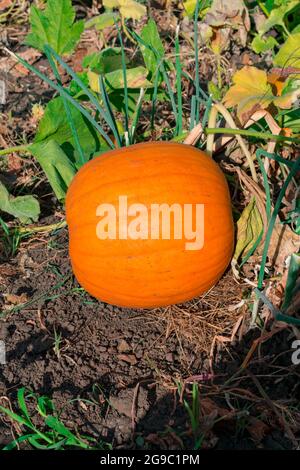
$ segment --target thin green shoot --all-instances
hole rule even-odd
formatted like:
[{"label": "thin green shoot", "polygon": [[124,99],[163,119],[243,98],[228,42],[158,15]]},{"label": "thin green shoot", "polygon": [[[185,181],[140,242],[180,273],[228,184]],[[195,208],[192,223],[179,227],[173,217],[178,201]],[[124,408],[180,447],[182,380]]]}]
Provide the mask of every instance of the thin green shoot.
[{"label": "thin green shoot", "polygon": [[[45,50],[47,49],[57,61],[66,71],[73,79],[82,90],[88,97],[91,102],[95,107],[99,114],[106,122],[109,126],[110,117],[100,105],[98,99],[94,95],[78,76],[68,65],[49,45],[45,45]],[[111,130],[117,142],[119,143],[119,136],[118,131],[116,127],[112,127]]]},{"label": "thin green shoot", "polygon": [[258,279],[258,290],[262,289],[264,279],[265,271],[265,267],[270,243],[272,234],[282,201],[285,194],[288,186],[293,177],[296,175],[300,168],[300,159],[295,162],[287,177],[282,186],[275,204],[274,209],[272,213],[266,234],[264,247],[261,261],[261,265],[259,274]]},{"label": "thin green shoot", "polygon": [[[115,147],[113,142],[103,129],[85,108],[80,105],[64,88],[55,83],[50,79],[33,66],[16,54],[9,52],[10,54],[17,58],[17,59],[23,66],[36,75],[47,84],[56,91],[63,97],[64,97],[78,109],[89,121],[102,136],[110,147],[113,148]],[[27,146],[26,150],[29,150],[30,146]]]},{"label": "thin green shoot", "polygon": [[57,332],[56,328],[54,326],[54,343],[53,350],[55,354],[59,361],[60,358],[61,346],[63,340],[61,332]]},{"label": "thin green shoot", "polygon": [[176,74],[176,81],[177,103],[177,109],[178,117],[176,125],[176,135],[180,135],[182,132],[183,123],[182,120],[182,115],[183,111],[182,104],[182,88],[181,84],[182,80],[182,69],[180,56],[179,33],[179,24],[176,29],[175,44],[175,48],[176,56],[175,60]]},{"label": "thin green shoot", "polygon": [[[118,37],[120,44],[121,48],[122,70],[124,86],[124,90],[125,112],[125,116],[124,114],[125,122],[125,132],[127,133],[129,142],[131,142],[131,135],[129,127],[129,105],[128,94],[127,73],[126,61],[124,45],[122,37],[120,30],[116,21],[115,20],[115,24],[117,31]],[[122,23],[125,32],[126,31],[128,30],[124,21],[124,24]]]},{"label": "thin green shoot", "polygon": [[269,133],[259,132],[243,129],[218,128],[207,128],[204,130],[206,134],[217,134],[240,135],[244,135],[250,137],[254,137],[259,139],[268,140],[283,141],[296,143],[300,143],[300,138],[296,137],[289,137],[281,135],[276,135]]},{"label": "thin green shoot", "polygon": [[198,41],[198,21],[200,6],[200,1],[202,0],[197,0],[196,2],[196,6],[194,14],[194,42],[195,64],[195,83],[196,101],[196,105],[195,122],[196,126],[199,122],[199,103],[198,101],[200,97],[200,87],[199,66],[199,62]]},{"label": "thin green shoot", "polygon": [[[79,161],[81,167],[86,161],[81,145],[79,140],[78,133],[75,126],[69,104],[65,97],[62,97],[64,106],[68,121],[69,124],[74,138],[75,145],[79,155]],[[49,52],[46,47],[45,52],[48,60],[58,84],[62,87],[62,84],[60,76],[57,68],[55,63],[52,58],[51,54]]]}]

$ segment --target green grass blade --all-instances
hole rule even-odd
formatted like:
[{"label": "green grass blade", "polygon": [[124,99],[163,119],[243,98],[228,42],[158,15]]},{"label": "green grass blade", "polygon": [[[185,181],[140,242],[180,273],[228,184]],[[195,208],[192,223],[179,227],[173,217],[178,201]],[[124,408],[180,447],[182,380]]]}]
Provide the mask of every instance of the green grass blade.
[{"label": "green grass blade", "polygon": [[290,324],[300,326],[300,319],[287,315],[281,313],[281,311],[274,306],[264,294],[265,293],[261,292],[258,288],[254,288],[256,289],[254,290],[257,295],[267,307],[268,307],[276,321],[282,321],[288,324]]},{"label": "green grass blade", "polygon": [[260,149],[259,148],[256,152],[256,156],[259,164],[261,173],[262,173],[263,179],[264,188],[266,196],[266,208],[267,218],[268,222],[270,220],[271,212],[271,196],[269,182],[268,176],[265,170],[263,162],[261,158],[262,153]]},{"label": "green grass blade", "polygon": [[19,389],[18,388],[17,397],[19,407],[27,421],[29,423],[33,426],[33,425],[30,418],[26,403],[25,396],[25,388],[23,387]]},{"label": "green grass blade", "polygon": [[19,443],[26,441],[35,436],[37,435],[35,434],[26,434],[21,436],[20,436],[12,441],[4,447],[3,446],[2,450],[7,451],[13,450]]},{"label": "green grass blade", "polygon": [[[208,95],[203,91],[201,87],[200,87],[199,91],[202,96],[202,98],[198,97],[197,100],[199,104],[205,104],[207,101],[209,97],[209,95]],[[182,76],[188,80],[193,87],[195,85],[194,80],[190,75],[183,70],[182,72]]]},{"label": "green grass blade", "polygon": [[205,107],[206,105],[205,110],[202,121],[202,127],[204,130],[207,124],[210,112],[212,105],[212,96],[209,96],[206,102]]},{"label": "green grass blade", "polygon": [[200,0],[196,0],[196,6],[194,16],[194,41],[195,63],[195,85],[196,103],[195,124],[197,125],[199,122],[199,109],[200,87],[199,66],[198,38],[198,20],[200,5]]},{"label": "green grass blade", "polygon": [[196,124],[195,125],[196,108],[196,97],[194,94],[191,99],[191,108],[190,121],[190,125],[189,127],[190,131],[194,128]]},{"label": "green grass blade", "polygon": [[109,119],[108,124],[112,130],[112,128],[116,128],[116,132],[118,145],[120,148],[122,145],[121,139],[117,125],[115,118],[109,99],[104,83],[104,81],[102,75],[100,75],[99,78],[99,86],[103,100],[107,112],[107,116]]},{"label": "green grass blade", "polygon": [[114,144],[110,138],[102,128],[85,108],[80,105],[63,87],[59,86],[33,66],[31,65],[19,56],[16,53],[15,55],[21,64],[30,71],[36,75],[45,82],[52,88],[56,91],[63,97],[64,97],[78,109],[91,123],[98,131],[106,141],[111,148],[115,148]]},{"label": "green grass blade", "polygon": [[[162,60],[159,65],[158,69],[162,74],[167,87],[167,89],[171,103],[172,107],[172,110],[175,118],[176,124],[178,120],[176,103],[175,96],[172,89],[165,65],[164,60]],[[153,46],[148,44],[134,31],[130,32],[134,38],[137,42],[141,44],[150,50],[154,53],[158,61],[160,60],[158,52]]]},{"label": "green grass blade", "polygon": [[[88,97],[91,102],[95,107],[101,117],[109,124],[109,117],[105,111],[100,105],[99,102],[94,95],[77,75],[63,60],[49,45],[45,45],[45,47],[52,55],[57,62],[61,65]],[[110,129],[113,133],[117,142],[118,138],[117,130],[114,128]]]},{"label": "green grass blade", "polygon": [[182,69],[180,57],[179,33],[179,25],[176,30],[175,45],[175,50],[176,56],[175,60],[176,74],[176,81],[177,103],[177,118],[178,116],[176,127],[176,135],[180,135],[182,132],[182,126],[183,128],[182,119],[182,115],[183,111],[182,104],[182,88],[181,84],[182,80]]},{"label": "green grass blade", "polygon": [[254,137],[260,139],[268,140],[283,141],[296,143],[300,144],[300,138],[296,137],[288,137],[281,135],[275,135],[270,133],[264,132],[258,132],[245,129],[218,128],[208,128],[204,130],[208,134],[217,134],[240,135],[244,135],[250,137]]},{"label": "green grass blade", "polygon": [[154,124],[155,122],[156,101],[158,92],[159,80],[159,68],[158,68],[155,74],[154,87],[152,98],[151,115],[151,130],[153,131],[155,126]]},{"label": "green grass blade", "polygon": [[116,25],[119,40],[121,48],[122,70],[123,75],[124,87],[125,112],[125,130],[127,133],[129,140],[129,142],[131,142],[131,138],[129,126],[129,104],[128,95],[127,76],[126,59],[125,54],[124,45],[121,32],[119,27],[117,23],[115,21],[115,27]]},{"label": "green grass blade", "polygon": [[266,260],[270,243],[272,233],[275,225],[276,219],[280,209],[281,203],[286,191],[289,184],[293,177],[296,175],[300,168],[300,159],[295,162],[286,179],[284,182],[277,199],[273,212],[271,216],[266,235],[264,247],[261,262],[261,266],[258,279],[258,289],[262,289],[265,271]]},{"label": "green grass blade", "polygon": [[272,154],[262,149],[258,149],[257,152],[259,155],[260,156],[264,156],[270,159],[277,161],[278,163],[282,163],[291,168],[294,166],[294,162],[280,156],[276,154]]},{"label": "green grass blade", "polygon": [[131,128],[131,133],[130,131],[131,137],[131,143],[133,144],[134,142],[136,130],[139,119],[140,114],[143,101],[144,94],[144,90],[145,89],[141,88],[140,93],[133,118],[133,122]]},{"label": "green grass blade", "polygon": [[[80,143],[78,135],[72,116],[69,104],[65,97],[62,97],[67,118],[73,135],[76,148],[79,155],[79,162],[81,166],[86,162],[86,160]],[[58,84],[62,87],[62,83],[56,66],[49,51],[46,48],[45,52],[46,56],[47,56],[48,60]]]},{"label": "green grass blade", "polygon": [[24,425],[28,427],[32,430],[35,431],[35,430],[30,421],[29,421],[23,417],[12,411],[0,405],[0,411],[4,413],[10,418],[15,421],[19,424]]}]

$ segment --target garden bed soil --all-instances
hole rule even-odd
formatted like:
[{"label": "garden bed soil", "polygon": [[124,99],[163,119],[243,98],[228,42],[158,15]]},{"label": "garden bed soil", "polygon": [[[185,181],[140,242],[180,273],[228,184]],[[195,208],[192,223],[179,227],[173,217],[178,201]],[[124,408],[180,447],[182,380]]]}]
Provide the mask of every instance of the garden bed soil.
[{"label": "garden bed soil", "polygon": [[[150,311],[123,309],[102,303],[92,298],[81,289],[72,275],[67,250],[67,229],[62,229],[52,236],[38,235],[23,244],[17,256],[1,267],[2,299],[1,339],[5,341],[7,364],[0,367],[0,396],[5,407],[8,399],[13,409],[17,409],[16,392],[20,387],[26,387],[41,395],[52,397],[62,420],[69,428],[111,443],[116,447],[137,447],[179,448],[182,444],[189,448],[194,447],[189,417],[181,402],[175,381],[183,382],[189,377],[199,382],[203,417],[204,447],[237,448],[260,446],[270,448],[290,448],[293,444],[286,434],[285,423],[280,423],[271,405],[265,406],[266,399],[246,371],[240,382],[232,382],[232,387],[242,386],[242,391],[231,396],[231,385],[225,394],[221,386],[237,371],[259,331],[251,331],[240,341],[235,340],[216,346],[213,381],[209,357],[212,335],[230,337],[230,333],[241,313],[231,309],[241,300],[241,288],[228,272],[208,295],[183,305]],[[269,398],[282,406],[293,406],[300,398],[299,377],[296,367],[291,365],[291,347],[287,332],[283,331],[274,336],[272,341],[262,345],[260,358],[256,357],[249,369],[254,374],[259,374],[261,386]],[[1,446],[10,441],[15,431],[8,418],[0,424]],[[214,333],[205,321],[218,305],[215,321],[224,325],[224,331]],[[259,409],[262,415],[257,426],[262,428],[259,443],[251,430]],[[227,414],[227,418],[214,425],[216,418]],[[202,319],[203,336],[199,335],[199,318]],[[224,323],[224,315],[231,319]]]}]

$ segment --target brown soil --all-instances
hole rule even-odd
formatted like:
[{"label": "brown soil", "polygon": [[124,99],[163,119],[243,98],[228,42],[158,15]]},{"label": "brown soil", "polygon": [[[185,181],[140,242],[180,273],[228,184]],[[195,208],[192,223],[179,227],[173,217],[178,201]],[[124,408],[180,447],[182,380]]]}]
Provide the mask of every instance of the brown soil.
[{"label": "brown soil", "polygon": [[[5,340],[7,364],[0,366],[0,404],[17,409],[17,390],[23,386],[52,398],[64,424],[71,429],[112,443],[113,447],[173,449],[181,448],[192,449],[195,443],[191,423],[175,381],[183,386],[185,400],[191,401],[191,382],[198,382],[200,391],[200,413],[198,435],[204,436],[202,448],[260,448],[277,449],[296,448],[300,432],[300,403],[299,367],[291,363],[291,346],[293,339],[288,329],[282,329],[251,352],[254,340],[266,333],[258,329],[249,330],[250,305],[249,288],[236,282],[229,271],[206,296],[183,305],[152,311],[121,309],[96,301],[80,289],[71,272],[67,251],[67,229],[48,235],[37,234],[22,242],[17,255],[5,259],[0,245],[0,277],[1,295],[0,340]],[[0,109],[4,117],[0,126],[1,148],[32,140],[37,124],[32,118],[32,103],[47,103],[53,94],[36,76],[19,73],[6,55],[1,53],[0,78],[8,84],[7,102]],[[22,160],[16,155],[11,155],[3,166],[1,178],[14,195],[21,189],[38,196],[43,210],[39,225],[56,222],[61,210],[39,166],[29,158]],[[223,56],[229,63],[224,65],[224,83],[228,82],[236,68],[263,60],[251,52],[235,46]],[[25,17],[23,24],[9,27],[6,46],[18,53],[26,50],[22,44],[29,23]],[[202,51],[200,69],[201,83],[205,89],[208,80],[216,76],[215,63],[209,51]],[[0,414],[0,447],[18,435],[16,425]],[[163,114],[158,110],[158,132],[169,124],[169,114]],[[42,56],[33,64],[51,77],[50,68]],[[82,57],[82,50],[72,56],[72,68],[79,70]],[[91,37],[82,45],[84,54],[90,50],[96,39]],[[245,358],[249,359],[248,368],[240,369]],[[191,59],[186,69],[193,71],[194,63]],[[168,24],[162,16],[161,29]],[[55,346],[55,338],[60,336],[60,344]],[[242,298],[246,302],[236,309]],[[3,220],[12,221],[10,217],[5,215]],[[274,333],[274,326],[266,325]]]},{"label": "brown soil", "polygon": [[[16,410],[16,391],[23,385],[38,393],[52,397],[64,423],[71,428],[126,448],[142,446],[166,448],[193,447],[190,421],[176,390],[176,379],[182,383],[188,377],[199,382],[203,417],[204,447],[255,447],[252,429],[254,416],[259,412],[265,426],[259,444],[264,447],[289,447],[293,443],[284,438],[285,426],[290,427],[285,421],[281,422],[275,434],[268,422],[279,419],[270,404],[266,408],[266,399],[248,374],[244,373],[225,390],[221,387],[238,369],[258,331],[251,333],[241,342],[232,342],[229,349],[216,347],[214,377],[210,379],[209,351],[213,337],[221,333],[210,328],[208,317],[214,315],[214,325],[224,325],[221,335],[230,332],[240,314],[229,310],[240,300],[241,288],[228,273],[207,296],[184,305],[156,311],[122,309],[98,302],[81,290],[72,275],[67,254],[67,231],[64,229],[48,238],[39,236],[26,242],[17,256],[3,267],[2,283],[6,284],[2,301],[4,314],[1,323],[1,339],[5,340],[7,352],[7,364],[0,367],[0,396],[7,396]],[[266,394],[283,408],[299,401],[299,380],[296,368],[290,367],[290,343],[284,330],[261,348],[262,359],[256,359],[249,370],[260,377]],[[11,440],[11,422],[5,421],[0,427],[1,445]],[[214,417],[225,415],[227,420],[214,426]],[[60,347],[55,350],[55,335],[61,335]]]}]

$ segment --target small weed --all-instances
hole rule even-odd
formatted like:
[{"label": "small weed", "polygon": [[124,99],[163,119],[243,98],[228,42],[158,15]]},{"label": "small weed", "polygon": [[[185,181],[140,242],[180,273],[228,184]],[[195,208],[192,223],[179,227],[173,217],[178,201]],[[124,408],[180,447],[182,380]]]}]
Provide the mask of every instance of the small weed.
[{"label": "small weed", "polygon": [[[34,393],[21,387],[18,391],[18,404],[19,408],[18,412],[14,412],[7,408],[0,406],[0,411],[8,416],[11,420],[19,425],[25,432],[4,447],[3,450],[11,450],[19,446],[20,443],[28,443],[32,448],[40,450],[63,450],[67,448],[91,450],[95,449],[104,450],[104,449],[111,450],[111,445],[91,437],[72,432],[65,426],[61,420],[53,402],[49,397],[45,396],[40,397]],[[35,403],[35,410],[39,417],[43,419],[44,424],[41,429],[35,425],[28,409],[28,404],[30,401]]]},{"label": "small weed", "polygon": [[60,359],[61,348],[63,339],[61,332],[57,332],[56,328],[54,326],[54,345],[53,350],[58,360]]}]

